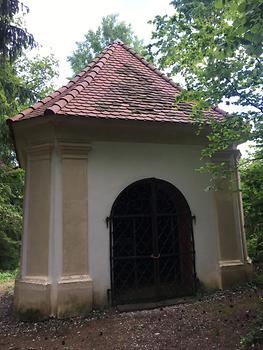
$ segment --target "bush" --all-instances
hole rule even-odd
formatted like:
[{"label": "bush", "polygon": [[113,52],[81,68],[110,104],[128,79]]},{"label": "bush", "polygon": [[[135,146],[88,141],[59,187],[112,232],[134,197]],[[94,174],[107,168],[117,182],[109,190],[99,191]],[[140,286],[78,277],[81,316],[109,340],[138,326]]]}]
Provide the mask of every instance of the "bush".
[{"label": "bush", "polygon": [[19,259],[20,245],[22,226],[22,214],[23,192],[23,171],[0,163],[0,270],[14,270],[18,265]]},{"label": "bush", "polygon": [[[263,261],[263,247],[262,234],[260,233],[256,233],[252,238],[248,238],[247,241],[248,254],[251,259],[256,263],[262,263]],[[249,232],[247,235],[249,236]]]},{"label": "bush", "polygon": [[259,348],[259,346],[263,345],[263,302],[262,298],[258,300],[257,317],[252,327],[249,331],[246,336],[241,339],[241,346],[244,348],[249,348],[247,349],[255,348]]},{"label": "bush", "polygon": [[17,275],[18,271],[18,269],[16,269],[12,271],[6,271],[0,272],[0,283],[7,282],[15,279]]},{"label": "bush", "polygon": [[248,163],[244,164],[241,168],[241,185],[243,200],[244,211],[245,221],[245,226],[247,237],[248,251],[250,256],[254,262],[263,262],[263,180],[263,160],[259,158],[258,160],[254,160],[252,163]]}]

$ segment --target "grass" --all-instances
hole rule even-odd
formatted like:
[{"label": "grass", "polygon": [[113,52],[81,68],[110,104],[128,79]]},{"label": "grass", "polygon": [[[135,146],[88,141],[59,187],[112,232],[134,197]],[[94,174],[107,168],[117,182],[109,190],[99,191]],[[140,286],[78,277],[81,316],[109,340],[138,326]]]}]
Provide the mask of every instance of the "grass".
[{"label": "grass", "polygon": [[0,270],[0,284],[3,283],[5,283],[11,281],[15,279],[18,272],[18,269],[17,269],[13,271],[3,271],[1,272]]},{"label": "grass", "polygon": [[253,277],[249,284],[253,286],[263,287],[263,273],[261,272],[257,273],[254,273]]},{"label": "grass", "polygon": [[249,349],[253,348],[257,346],[263,345],[263,298],[259,298],[257,305],[257,318],[256,320],[250,329],[246,336],[241,339],[241,344],[242,348]]},{"label": "grass", "polygon": [[[241,344],[242,348],[246,349],[249,348],[254,348],[254,347],[263,345],[263,298],[259,298],[256,306],[257,312],[257,318],[252,326],[246,335],[246,336],[241,339]],[[261,272],[259,273],[255,273],[252,279],[249,283],[249,285],[256,287],[261,287],[262,289],[263,283],[263,273]]]}]

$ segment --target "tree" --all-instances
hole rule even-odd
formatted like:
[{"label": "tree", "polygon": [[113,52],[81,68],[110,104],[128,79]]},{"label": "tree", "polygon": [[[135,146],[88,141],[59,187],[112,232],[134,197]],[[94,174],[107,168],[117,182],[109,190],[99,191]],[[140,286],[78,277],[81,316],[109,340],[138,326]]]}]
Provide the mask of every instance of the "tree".
[{"label": "tree", "polygon": [[90,30],[85,35],[85,40],[80,42],[76,42],[77,48],[68,59],[75,74],[79,73],[87,64],[109,44],[115,40],[119,39],[129,46],[133,48],[137,52],[143,54],[146,52],[143,45],[143,41],[138,39],[138,38],[134,33],[132,29],[130,24],[127,24],[123,21],[118,21],[118,14],[112,14],[102,18],[101,24],[96,31]]},{"label": "tree", "polygon": [[51,92],[54,88],[52,81],[57,74],[56,68],[58,63],[52,55],[44,57],[36,56],[30,60],[24,56],[19,57],[14,63],[7,62],[0,67],[0,269],[12,269],[16,267],[18,263],[22,225],[23,187],[24,171],[18,168],[16,158],[6,121],[7,117],[14,115],[20,110],[42,98]]},{"label": "tree", "polygon": [[0,164],[0,269],[7,270],[15,269],[17,267],[18,263],[21,235],[22,227],[22,213],[23,191],[23,179],[24,175],[22,170],[5,165],[2,161]]},{"label": "tree", "polygon": [[247,233],[249,256],[255,261],[263,261],[263,180],[263,159],[255,159],[254,162],[246,162],[246,160],[243,161],[243,165],[241,168],[241,178],[242,186],[243,202],[245,221],[246,235]]},{"label": "tree", "polygon": [[24,8],[19,1],[9,0],[0,1],[0,93],[0,269],[12,269],[16,267],[18,262],[22,223],[23,187],[23,183],[24,173],[22,169],[18,169],[15,154],[6,123],[7,118],[14,115],[20,110],[39,99],[50,92],[53,88],[52,80],[56,75],[57,62],[52,55],[45,57],[37,56],[30,60],[25,56],[25,49],[34,47],[36,45],[32,35],[28,33],[22,25],[22,20],[15,19],[15,15],[20,15],[19,10]]},{"label": "tree", "polygon": [[[225,118],[225,122],[218,124],[211,121],[211,132],[208,136],[208,147],[204,148],[201,156],[210,158],[216,153],[242,141],[248,139],[257,143],[259,152],[263,158],[263,120],[262,116],[263,108],[262,86],[263,68],[262,56],[263,26],[263,0],[173,0],[172,3],[175,8],[174,16],[158,16],[154,18],[155,30],[151,49],[160,67],[170,69],[170,74],[182,73],[186,83],[186,88],[176,102],[187,100],[193,102],[193,116],[200,122],[202,115],[201,111],[223,102],[229,105],[237,106],[237,112]],[[211,162],[207,162],[206,170],[212,170]]]},{"label": "tree", "polygon": [[42,57],[38,55],[29,60],[24,53],[12,63],[8,62],[0,66],[0,146],[0,160],[6,164],[11,165],[16,165],[16,161],[12,143],[9,137],[9,131],[6,124],[6,119],[11,116],[15,115],[20,110],[21,110],[52,92],[54,89],[54,79],[58,74],[57,70],[58,64],[57,60],[51,55]]},{"label": "tree", "polygon": [[169,69],[172,75],[179,73],[183,75],[187,86],[175,103],[186,100],[193,102],[193,120],[204,125],[204,120],[202,111],[223,102],[236,108],[236,113],[226,116],[224,122],[220,123],[210,120],[210,132],[207,136],[208,144],[202,151],[202,157],[208,160],[205,166],[200,170],[209,172],[212,180],[224,177],[228,173],[224,163],[218,165],[212,162],[212,157],[218,152],[224,150],[247,139],[254,142],[256,150],[246,162],[241,162],[241,175],[246,229],[248,238],[249,253],[256,259],[263,259],[263,218],[262,214],[263,144],[263,96],[262,92],[263,64],[263,0],[173,0],[172,3],[175,8],[174,16],[158,16],[154,19],[155,29],[151,50],[161,68]]},{"label": "tree", "polygon": [[58,75],[57,70],[58,64],[53,55],[42,57],[38,55],[31,59],[26,58],[25,50],[29,48],[33,49],[37,45],[32,34],[28,33],[23,24],[22,17],[30,10],[18,0],[0,0],[0,98],[0,160],[7,165],[16,165],[15,155],[8,134],[8,130],[5,122],[7,118],[15,114],[19,110],[41,98],[53,90],[54,86],[52,80]]},{"label": "tree", "polygon": [[[14,61],[22,52],[24,50],[28,48],[32,48],[36,46],[36,43],[32,34],[28,33],[26,29],[22,23],[21,15],[28,13],[29,9],[18,0],[0,0],[0,61],[7,60]],[[19,18],[15,17],[19,14]]]}]

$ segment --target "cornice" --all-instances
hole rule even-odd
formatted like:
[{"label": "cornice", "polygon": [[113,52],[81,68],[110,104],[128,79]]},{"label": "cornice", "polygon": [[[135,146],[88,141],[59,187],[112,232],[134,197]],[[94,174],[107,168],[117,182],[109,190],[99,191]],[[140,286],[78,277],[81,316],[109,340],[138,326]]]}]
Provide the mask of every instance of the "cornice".
[{"label": "cornice", "polygon": [[86,159],[88,158],[88,154],[92,148],[89,142],[80,142],[82,141],[75,142],[71,140],[58,140],[57,144],[60,151],[63,159],[74,159],[72,158],[79,159]]}]

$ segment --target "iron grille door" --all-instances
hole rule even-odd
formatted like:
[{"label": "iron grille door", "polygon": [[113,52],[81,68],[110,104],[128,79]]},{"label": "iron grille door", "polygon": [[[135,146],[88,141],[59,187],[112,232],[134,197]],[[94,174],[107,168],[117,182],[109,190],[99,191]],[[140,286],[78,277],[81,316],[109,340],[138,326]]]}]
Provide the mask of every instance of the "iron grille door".
[{"label": "iron grille door", "polygon": [[158,300],[192,293],[194,286],[194,255],[191,222],[191,214],[188,206],[183,205],[185,200],[180,200],[181,193],[173,186],[165,181],[154,179],[147,179],[136,182],[125,189],[118,197],[114,203],[110,219],[111,270],[112,298],[113,304]]}]

